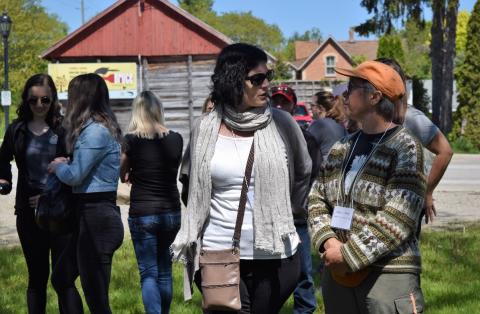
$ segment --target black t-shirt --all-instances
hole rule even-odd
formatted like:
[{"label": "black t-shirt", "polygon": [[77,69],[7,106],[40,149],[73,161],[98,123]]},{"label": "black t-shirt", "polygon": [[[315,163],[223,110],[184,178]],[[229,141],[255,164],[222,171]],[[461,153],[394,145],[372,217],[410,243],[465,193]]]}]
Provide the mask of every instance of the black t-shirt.
[{"label": "black t-shirt", "polygon": [[309,155],[312,161],[312,169],[310,181],[310,187],[312,186],[315,179],[317,178],[321,161],[321,157],[319,153],[318,145],[314,137],[309,131],[302,129],[301,130],[307,144],[307,147]]},{"label": "black t-shirt", "polygon": [[172,211],[180,210],[180,203],[179,194],[177,186],[177,175],[182,156],[183,140],[180,134],[170,131],[169,134],[161,138],[147,139],[131,134],[125,135],[125,144],[124,153],[128,156],[129,164],[131,169],[129,178],[132,185],[130,197],[130,216],[142,216],[155,214],[167,211]]},{"label": "black t-shirt", "polygon": [[[350,149],[346,158],[350,157],[346,166],[345,171],[345,184],[347,188],[345,190],[348,194],[350,187],[359,171],[367,161],[367,159],[377,143],[382,143],[394,132],[398,129],[398,126],[388,130],[384,136],[384,132],[379,133],[375,134],[367,134],[361,131],[353,138],[352,145],[353,153]],[[381,142],[379,142],[381,138]]]}]

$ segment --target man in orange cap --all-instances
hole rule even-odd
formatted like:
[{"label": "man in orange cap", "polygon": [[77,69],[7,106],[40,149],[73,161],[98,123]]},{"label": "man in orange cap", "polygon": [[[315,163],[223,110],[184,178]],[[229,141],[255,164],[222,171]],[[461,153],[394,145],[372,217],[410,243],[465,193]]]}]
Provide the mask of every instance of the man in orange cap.
[{"label": "man in orange cap", "polygon": [[393,123],[395,104],[406,93],[403,81],[397,72],[387,65],[374,61],[366,61],[354,69],[336,69],[337,73],[349,77],[346,101],[348,115],[362,125],[362,130],[348,136],[334,144],[311,191],[309,198],[309,226],[313,245],[319,252],[327,267],[322,277],[322,290],[326,313],[371,313],[422,312],[424,303],[419,277],[421,268],[419,247],[416,231],[423,205],[426,185],[422,144],[402,126]]}]

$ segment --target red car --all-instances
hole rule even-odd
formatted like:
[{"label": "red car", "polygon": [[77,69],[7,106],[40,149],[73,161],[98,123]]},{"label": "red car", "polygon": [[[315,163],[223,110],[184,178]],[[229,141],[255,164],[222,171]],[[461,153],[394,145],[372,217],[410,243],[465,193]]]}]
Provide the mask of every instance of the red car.
[{"label": "red car", "polygon": [[295,111],[293,116],[294,118],[301,127],[308,127],[313,120],[311,115],[310,115],[306,106],[304,102],[298,102],[296,106]]}]

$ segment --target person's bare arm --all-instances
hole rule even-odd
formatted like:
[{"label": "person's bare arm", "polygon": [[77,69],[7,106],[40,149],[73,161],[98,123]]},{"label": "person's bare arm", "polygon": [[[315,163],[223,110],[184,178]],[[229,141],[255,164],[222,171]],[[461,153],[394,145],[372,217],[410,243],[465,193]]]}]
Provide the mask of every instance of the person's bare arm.
[{"label": "person's bare arm", "polygon": [[121,157],[120,174],[120,178],[122,183],[129,183],[130,166],[129,163],[128,156],[124,153],[122,153]]},{"label": "person's bare arm", "polygon": [[427,185],[425,201],[425,223],[433,222],[433,217],[436,216],[436,210],[433,201],[433,192],[443,176],[448,166],[453,155],[453,152],[448,141],[441,131],[438,131],[430,143],[425,147],[430,151],[436,155],[432,163],[432,167],[427,180]]}]

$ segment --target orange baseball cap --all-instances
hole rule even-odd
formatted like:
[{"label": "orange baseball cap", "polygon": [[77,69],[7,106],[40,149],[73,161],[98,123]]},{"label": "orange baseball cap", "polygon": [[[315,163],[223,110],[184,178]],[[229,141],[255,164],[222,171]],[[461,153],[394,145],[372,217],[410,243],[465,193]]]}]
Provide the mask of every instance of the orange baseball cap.
[{"label": "orange baseball cap", "polygon": [[399,74],[391,67],[383,63],[376,61],[366,61],[352,69],[336,68],[335,71],[340,74],[350,77],[360,78],[368,81],[377,89],[389,99],[394,102],[401,98],[405,93],[405,86]]}]

